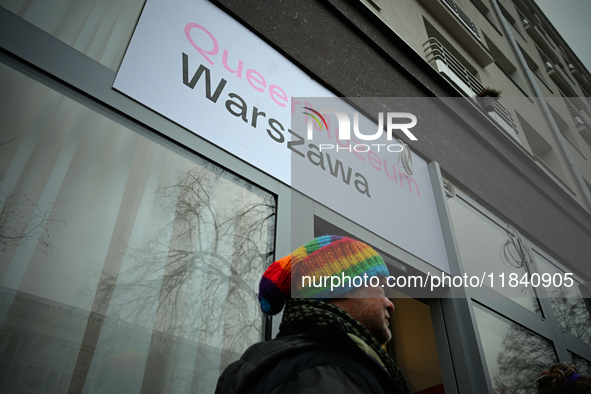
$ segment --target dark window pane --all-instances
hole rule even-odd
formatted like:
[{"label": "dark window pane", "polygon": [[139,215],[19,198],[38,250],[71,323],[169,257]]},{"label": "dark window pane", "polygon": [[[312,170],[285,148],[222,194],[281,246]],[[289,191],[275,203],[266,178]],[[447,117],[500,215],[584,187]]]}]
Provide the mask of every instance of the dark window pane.
[{"label": "dark window pane", "polygon": [[556,360],[556,355],[552,343],[531,331],[515,323],[504,319],[490,311],[475,304],[474,310],[478,329],[490,378],[494,392],[511,393],[536,393],[534,382],[539,374]]},{"label": "dark window pane", "polygon": [[29,387],[54,387],[56,392],[81,391],[86,393],[155,391],[212,393],[221,370],[261,337],[262,318],[256,297],[258,281],[273,255],[275,212],[275,197],[213,164],[189,155],[177,147],[150,139],[0,64],[0,88],[10,100],[0,101],[0,177],[0,370],[9,372],[0,381],[0,392],[18,392]]}]

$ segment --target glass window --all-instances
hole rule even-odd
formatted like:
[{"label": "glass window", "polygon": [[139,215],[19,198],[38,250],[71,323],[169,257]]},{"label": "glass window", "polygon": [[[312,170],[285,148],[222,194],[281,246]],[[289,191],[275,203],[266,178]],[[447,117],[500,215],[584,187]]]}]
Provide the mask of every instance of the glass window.
[{"label": "glass window", "polygon": [[145,0],[0,0],[0,5],[41,29],[116,72],[122,59],[144,4]]},{"label": "glass window", "polygon": [[551,343],[533,332],[517,324],[507,320],[474,303],[474,310],[479,334],[492,386],[494,392],[524,394],[537,392],[534,383],[540,372],[556,361],[556,354]]},{"label": "glass window", "polygon": [[[516,244],[511,241],[511,237],[506,230],[468,206],[457,197],[447,199],[460,254],[464,268],[467,274],[482,277],[485,272],[487,279],[491,274],[494,279],[493,289],[533,312],[541,313],[535,294],[532,289],[521,284],[514,287],[508,286],[509,276],[514,273],[520,278],[526,273],[526,269],[517,252]],[[501,287],[500,275],[504,275],[505,281],[505,286]]]},{"label": "glass window", "polygon": [[86,393],[213,392],[220,371],[253,343],[261,339],[262,318],[256,297],[258,279],[274,255],[275,197],[208,162],[189,155],[175,146],[148,138],[0,64],[0,150],[0,380],[0,392],[81,392]]},{"label": "glass window", "polygon": [[[590,312],[584,300],[579,287],[581,284],[575,280],[573,286],[568,287],[564,285],[557,287],[548,287],[546,290],[550,299],[553,311],[559,323],[561,328],[565,331],[591,345],[591,317]],[[535,251],[536,263],[541,275],[546,273],[553,276],[558,273],[560,277],[564,278],[564,271],[554,265],[544,257]]]},{"label": "glass window", "polygon": [[579,374],[584,375],[591,375],[591,362],[571,352],[570,355],[573,363],[577,368]]}]

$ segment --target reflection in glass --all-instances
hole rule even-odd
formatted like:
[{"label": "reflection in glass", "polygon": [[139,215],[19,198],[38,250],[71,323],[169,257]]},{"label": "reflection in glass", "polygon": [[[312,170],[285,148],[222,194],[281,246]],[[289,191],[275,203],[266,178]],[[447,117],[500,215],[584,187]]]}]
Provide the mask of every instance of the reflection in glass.
[{"label": "reflection in glass", "polygon": [[186,155],[178,148],[157,143],[0,64],[0,150],[0,289],[0,392],[167,393],[212,393],[221,370],[261,337],[262,318],[256,297],[256,281],[273,258],[275,197],[211,164]]},{"label": "reflection in glass", "polygon": [[[590,312],[584,300],[579,287],[581,285],[575,280],[574,285],[570,287],[563,285],[560,288],[552,287],[545,288],[550,299],[553,311],[559,323],[561,328],[565,331],[591,345],[591,317]],[[535,252],[536,262],[540,274],[548,273],[552,275],[559,274],[564,278],[564,272],[551,263],[537,252]]]},{"label": "reflection in glass", "polygon": [[0,0],[0,5],[32,24],[116,72],[122,59],[144,4],[145,0]]},{"label": "reflection in glass", "polygon": [[[495,281],[492,288],[500,293],[533,312],[541,313],[535,294],[532,289],[521,284],[515,287],[507,286],[510,273],[516,273],[520,279],[526,272],[524,266],[516,259],[517,253],[514,246],[510,242],[510,234],[490,220],[479,214],[464,203],[457,197],[447,199],[449,206],[460,255],[465,270],[468,275],[474,275],[481,278],[485,272],[487,279],[491,273]],[[501,288],[499,277],[503,273],[505,278],[505,286]]]},{"label": "reflection in glass", "polygon": [[540,372],[547,368],[551,363],[556,362],[556,355],[551,343],[533,332],[519,325],[501,318],[489,311],[475,304],[474,311],[479,333],[490,378],[494,392],[509,393],[536,393],[534,382]]}]

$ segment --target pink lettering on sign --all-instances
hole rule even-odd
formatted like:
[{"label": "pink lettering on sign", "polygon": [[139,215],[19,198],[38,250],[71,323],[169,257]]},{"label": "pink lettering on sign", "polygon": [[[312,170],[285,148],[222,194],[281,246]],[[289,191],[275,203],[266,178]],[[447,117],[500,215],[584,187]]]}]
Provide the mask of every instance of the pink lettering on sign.
[{"label": "pink lettering on sign", "polygon": [[[266,87],[266,82],[264,78],[260,73],[255,70],[251,69],[248,69],[246,73],[246,77],[251,86],[256,90],[260,92],[264,92],[264,88]],[[255,86],[255,84],[261,85],[259,87]]]},{"label": "pink lettering on sign", "polygon": [[379,156],[375,152],[371,151],[370,151],[368,153],[368,158],[370,163],[376,171],[381,171],[381,160]]},{"label": "pink lettering on sign", "polygon": [[275,103],[282,107],[286,107],[288,100],[286,93],[278,86],[274,84],[272,84],[269,88],[269,93],[271,97]]},{"label": "pink lettering on sign", "polygon": [[[216,55],[219,51],[219,46],[217,41],[213,35],[206,29],[202,26],[198,24],[194,23],[188,23],[185,27],[185,34],[187,38],[193,47],[212,65],[215,63],[206,55]],[[199,29],[205,32],[211,39],[213,45],[212,49],[208,51],[203,49],[196,44],[191,37],[190,33],[193,28]]]},{"label": "pink lettering on sign", "polygon": [[[184,29],[185,36],[189,42],[205,59],[210,65],[214,65],[214,57],[220,52],[220,46],[217,40],[213,34],[203,26],[196,23],[188,23]],[[245,71],[246,79],[252,88],[259,92],[265,92],[267,86],[267,82],[264,76],[259,72],[251,68]],[[268,89],[268,93],[271,99],[278,105],[282,107],[286,107],[288,102],[288,97],[284,90],[275,84],[271,84]],[[229,66],[228,61],[230,54],[228,50],[224,48],[222,58],[222,65],[226,70],[240,79],[242,79],[244,64],[242,60],[238,59],[236,69]],[[209,38],[208,42],[197,44],[191,36],[192,29],[198,29],[204,32]]]},{"label": "pink lettering on sign", "polygon": [[227,60],[228,62],[228,52],[225,48],[223,52],[222,62],[223,66],[231,73],[236,74],[238,78],[241,78],[242,76],[243,65],[243,61],[239,59],[237,68],[236,70],[232,70],[228,65]]}]

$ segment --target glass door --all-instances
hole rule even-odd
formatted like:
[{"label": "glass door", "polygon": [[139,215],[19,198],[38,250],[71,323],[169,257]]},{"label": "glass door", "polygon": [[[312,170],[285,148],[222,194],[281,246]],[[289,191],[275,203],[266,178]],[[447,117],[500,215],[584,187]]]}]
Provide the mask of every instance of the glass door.
[{"label": "glass door", "polygon": [[[394,359],[411,385],[412,393],[444,393],[442,372],[437,344],[438,335],[444,343],[445,332],[439,331],[436,336],[433,319],[439,319],[436,311],[440,309],[439,299],[429,298],[413,298],[403,292],[390,288],[389,294],[396,310],[391,314],[390,327],[392,334],[392,340],[385,345],[388,352]],[[363,241],[376,249],[384,259],[387,265],[391,276],[405,275],[421,275],[420,271],[404,262],[394,258],[375,245],[380,240],[352,223],[346,226],[347,230],[343,229],[344,221],[340,221],[338,226],[318,216],[314,216],[314,237],[329,234],[343,235]]]}]

